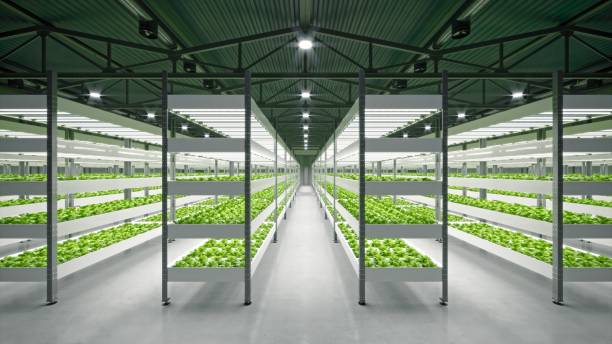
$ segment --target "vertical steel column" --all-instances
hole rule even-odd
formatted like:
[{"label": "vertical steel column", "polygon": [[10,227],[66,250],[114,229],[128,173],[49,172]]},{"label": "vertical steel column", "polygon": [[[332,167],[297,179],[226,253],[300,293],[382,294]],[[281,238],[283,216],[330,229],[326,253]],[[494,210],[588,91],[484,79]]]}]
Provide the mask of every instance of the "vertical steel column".
[{"label": "vertical steel column", "polygon": [[[397,176],[397,160],[395,159],[393,159],[393,177],[394,181],[396,180]],[[397,199],[397,195],[394,194],[393,197],[393,203],[396,203]]]},{"label": "vertical steel column", "polygon": [[442,295],[439,302],[443,305],[447,305],[448,301],[448,120],[449,116],[448,109],[448,73],[445,69],[442,73],[442,112],[441,116],[442,140],[442,226],[442,243],[443,247],[442,258]]},{"label": "vertical steel column", "polygon": [[[214,161],[214,176],[215,178],[218,177],[218,161],[216,158]],[[218,203],[218,195],[214,195],[214,202],[217,203]]]},{"label": "vertical steel column", "polygon": [[46,303],[49,305],[57,303],[57,224],[58,220],[57,213],[57,90],[57,72],[48,70],[47,75],[47,146],[47,178],[46,189],[47,197],[46,201],[47,209],[46,237],[47,241],[46,294]]},{"label": "vertical steel column", "polygon": [[561,71],[553,72],[552,81],[553,104],[552,115],[553,167],[552,213],[553,215],[553,251],[552,260],[553,276],[552,301],[556,304],[563,304],[563,245],[564,241],[563,224],[563,75]]},{"label": "vertical steel column", "polygon": [[[76,173],[75,172],[74,159],[70,158],[66,158],[68,159],[65,159],[65,166],[64,173],[66,177],[74,177]],[[65,208],[74,207],[74,201],[75,199],[74,194],[66,194],[64,204],[65,202]]]},{"label": "vertical steel column", "polygon": [[365,72],[360,69],[359,74],[358,90],[359,94],[359,109],[358,117],[359,127],[359,230],[359,305],[366,305],[365,288],[366,277],[365,274],[365,201],[365,105],[365,96],[366,92],[365,83]]},{"label": "vertical steel column", "polygon": [[[172,181],[176,181],[176,153],[170,153],[169,179]],[[175,221],[176,203],[176,197],[173,193],[170,197],[169,217],[170,221]],[[174,120],[170,120],[169,116],[168,114],[168,118],[170,125],[170,136],[172,139],[176,138],[176,124]]]},{"label": "vertical steel column", "polygon": [[[144,165],[144,173],[145,177],[148,177],[150,174],[150,167],[149,162],[145,162]],[[145,197],[149,196],[149,187],[144,187],[144,195]]]},{"label": "vertical steel column", "polygon": [[336,206],[337,192],[336,182],[337,168],[337,146],[336,137],[337,125],[334,121],[333,142],[333,229],[334,243],[338,243],[338,239],[336,230],[337,216],[337,210]]},{"label": "vertical steel column", "polygon": [[162,305],[170,305],[170,299],[168,295],[168,119],[168,76],[166,71],[162,72],[161,107],[162,146],[162,164],[161,168],[162,180]]},{"label": "vertical steel column", "polygon": [[[324,193],[327,192],[327,150],[325,150],[324,155],[323,170],[324,168],[323,181],[323,186],[324,192],[321,193],[322,196],[326,194]],[[321,205],[324,209],[324,219],[327,219],[326,205],[325,204],[321,204]]]},{"label": "vertical steel column", "polygon": [[[24,161],[20,161],[19,164],[19,175],[22,176],[22,177],[27,175],[28,173],[28,162]],[[23,194],[18,196],[19,199],[27,199],[30,197],[27,195]]]},{"label": "vertical steel column", "polygon": [[[462,164],[462,168],[461,172],[463,177],[467,177],[468,172],[467,163],[468,162],[463,162]],[[467,187],[463,187],[462,190],[462,194],[465,198],[467,195]]]},{"label": "vertical steel column", "polygon": [[[583,162],[582,163],[582,174],[585,176],[592,176],[593,168],[592,161],[585,161]],[[587,195],[589,194],[585,195],[582,195],[582,198],[585,199],[592,199],[592,195]]]},{"label": "vertical steel column", "polygon": [[[536,175],[539,177],[544,177],[546,174],[546,167],[545,158],[538,158],[537,160],[536,171]],[[537,194],[537,206],[543,208],[547,207],[546,206],[546,195],[542,194]]]},{"label": "vertical steel column", "polygon": [[244,230],[245,250],[245,273],[244,277],[245,283],[244,305],[251,305],[251,218],[251,134],[251,72],[247,70],[244,74],[244,89],[245,125],[244,153],[245,165],[244,192],[245,204],[245,226]]},{"label": "vertical steel column", "polygon": [[[274,232],[273,242],[276,243],[278,238],[278,180],[278,136],[277,127],[275,124],[274,148],[274,200],[275,204],[274,215],[274,221],[275,225]],[[287,192],[287,190],[284,191]]]},{"label": "vertical steel column", "polygon": [[[132,162],[130,161],[124,161],[124,169],[123,171],[125,176],[128,177],[132,175]],[[128,200],[132,198],[132,190],[128,188],[127,188],[125,189],[124,190],[124,199]],[[131,140],[129,139],[124,139],[124,147],[126,148],[130,148],[132,147]]]},{"label": "vertical steel column", "polygon": [[[487,175],[487,163],[486,161],[483,161],[479,162],[479,173],[482,177]],[[487,199],[487,189],[481,188],[479,190],[479,199],[483,199],[483,200]],[[479,147],[482,148],[486,148],[487,144],[487,143],[486,139],[480,139],[479,142]]]},{"label": "vertical steel column", "polygon": [[[436,181],[440,181],[442,172],[441,169],[441,153],[435,153],[435,165],[434,178]],[[435,195],[435,210],[436,222],[440,222],[442,217],[441,210],[441,201],[442,203],[441,195]],[[440,139],[441,137],[441,130],[437,128],[436,133],[436,137]],[[438,123],[442,124],[442,120]]]}]

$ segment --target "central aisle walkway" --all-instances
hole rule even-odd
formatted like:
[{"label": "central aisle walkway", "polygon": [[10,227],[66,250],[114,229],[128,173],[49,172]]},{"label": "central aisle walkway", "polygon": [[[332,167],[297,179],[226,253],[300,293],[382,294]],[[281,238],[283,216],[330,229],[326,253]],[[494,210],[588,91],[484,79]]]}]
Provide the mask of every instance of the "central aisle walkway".
[{"label": "central aisle walkway", "polygon": [[[253,305],[243,306],[243,283],[170,284],[171,306],[162,308],[160,301],[160,246],[159,241],[60,282],[59,303],[49,307],[41,305],[44,298],[44,285],[0,284],[0,332],[3,343],[40,343],[43,337],[47,343],[224,343],[311,343],[315,344],[328,343],[537,343],[609,343],[612,336],[612,286],[603,284],[587,284],[566,287],[567,306],[560,307],[550,303],[550,282],[511,265],[493,260],[489,256],[469,250],[451,241],[450,259],[450,305],[442,308],[437,302],[440,292],[440,283],[411,284],[387,283],[367,285],[367,307],[357,305],[357,280],[341,248],[333,242],[329,223],[324,220],[312,188],[302,187],[279,233],[279,243],[270,247],[253,281]],[[194,246],[192,242],[177,241],[171,244],[170,259]]]}]

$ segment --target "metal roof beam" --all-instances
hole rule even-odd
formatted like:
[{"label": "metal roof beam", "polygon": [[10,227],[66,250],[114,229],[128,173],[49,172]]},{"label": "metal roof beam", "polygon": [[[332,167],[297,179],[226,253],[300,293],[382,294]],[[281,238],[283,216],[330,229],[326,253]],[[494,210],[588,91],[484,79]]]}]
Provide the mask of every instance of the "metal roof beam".
[{"label": "metal roof beam", "polygon": [[248,70],[250,69],[261,62],[274,54],[279,51],[283,48],[290,44],[290,43],[295,41],[295,38],[291,38],[286,42],[282,44],[281,44],[267,53],[257,59],[244,68]]},{"label": "metal roof beam", "polygon": [[323,45],[327,48],[329,49],[336,54],[340,56],[354,65],[361,69],[366,69],[366,67],[361,64],[347,55],[343,53],[337,49],[323,41],[321,39],[315,38],[315,41],[322,44]]},{"label": "metal roof beam", "polygon": [[245,36],[230,39],[216,42],[208,43],[191,47],[186,48],[178,51],[179,55],[189,55],[214,50],[231,46],[246,42],[251,42],[289,34],[295,32],[297,28],[292,27],[266,32]]},{"label": "metal roof beam", "polygon": [[32,33],[36,32],[40,29],[39,28],[38,26],[30,26],[32,27],[28,27],[2,32],[0,32],[0,40],[7,39],[11,39],[15,38]]},{"label": "metal roof beam", "polygon": [[403,51],[411,53],[424,54],[428,55],[432,52],[428,49],[396,42],[389,41],[373,37],[364,36],[346,32],[315,26],[310,28],[316,32],[321,34],[333,36],[356,41],[371,43],[375,45],[397,50]]},{"label": "metal roof beam", "polygon": [[610,39],[612,39],[612,32],[599,30],[588,28],[576,26],[572,26],[568,28],[569,30],[579,32],[586,35],[589,35],[601,38]]}]

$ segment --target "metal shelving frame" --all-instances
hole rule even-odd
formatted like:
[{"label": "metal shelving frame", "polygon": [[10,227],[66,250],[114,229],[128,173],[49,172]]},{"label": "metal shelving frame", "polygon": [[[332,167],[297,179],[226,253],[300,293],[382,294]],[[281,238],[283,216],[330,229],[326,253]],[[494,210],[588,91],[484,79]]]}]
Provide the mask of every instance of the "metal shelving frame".
[{"label": "metal shelving frame", "polygon": [[[275,129],[264,116],[251,98],[250,71],[244,74],[244,96],[212,95],[168,95],[168,75],[163,75],[162,122],[162,273],[162,305],[169,305],[168,282],[233,282],[244,281],[244,305],[251,305],[251,280],[270,243],[278,239],[278,225],[280,217],[286,217],[287,206],[280,213],[278,209],[278,201],[287,197],[292,199],[296,188],[287,188],[282,194],[278,195],[278,163],[281,159],[278,154],[278,146],[282,145],[286,153],[287,148],[277,134]],[[176,194],[245,196],[245,224],[186,224],[168,223],[172,210],[168,208],[168,197]],[[173,267],[184,255],[168,263],[168,240],[176,238],[208,239],[245,238],[245,266],[241,268],[199,268]],[[239,153],[244,155],[244,181],[213,182],[191,181],[169,181],[168,162],[168,155],[180,152],[197,152],[217,157],[221,154],[236,157]],[[170,112],[179,112],[179,109],[195,109],[203,111],[242,111],[244,115],[244,137],[168,138],[168,121]],[[251,195],[273,185],[276,193],[274,201],[254,219],[251,218]],[[273,213],[277,215],[273,228],[264,241],[254,257],[250,256],[252,231],[257,229]],[[263,157],[273,165],[274,177],[263,179],[251,180],[253,160],[253,153]],[[253,116],[272,137],[274,147],[270,150],[252,139],[251,126]],[[284,164],[288,166],[288,160],[284,158]]]},{"label": "metal shelving frame", "polygon": [[[449,178],[449,184],[455,186],[547,194],[552,194],[553,223],[456,203],[449,202],[449,210],[455,213],[503,227],[528,233],[553,241],[553,264],[551,265],[457,230],[451,228],[451,235],[459,240],[546,277],[552,280],[552,301],[557,304],[563,304],[563,287],[565,282],[612,282],[612,268],[571,268],[563,267],[563,248],[567,240],[576,239],[612,239],[612,224],[563,224],[564,195],[593,195],[612,196],[612,182],[563,181],[565,160],[577,161],[612,160],[612,137],[564,137],[564,132],[567,122],[564,118],[564,112],[574,115],[580,112],[588,113],[590,111],[604,113],[612,111],[612,95],[563,95],[563,73],[557,72],[552,74],[553,86],[552,98],[521,106],[496,115],[508,121],[535,113],[552,115],[552,129],[550,139],[522,142],[457,151],[449,154],[454,163],[462,163],[478,161],[515,161],[519,164],[538,159],[552,156],[552,163],[553,180],[534,180],[479,178]],[[409,199],[430,206],[436,206],[433,199],[417,196]],[[570,134],[579,135],[577,129],[569,127]]]},{"label": "metal shelving frame", "polygon": [[[366,304],[365,289],[366,278],[370,281],[441,282],[442,288],[441,303],[445,305],[448,301],[448,288],[447,201],[447,125],[448,109],[446,72],[442,77],[441,95],[402,95],[370,96],[365,94],[365,78],[362,72],[359,79],[360,87],[359,99],[340,124],[332,137],[321,152],[315,164],[316,177],[315,184],[323,183],[323,187],[315,187],[321,205],[333,202],[333,215],[325,206],[324,213],[331,219],[335,234],[345,251],[359,279],[359,304]],[[442,260],[436,268],[365,268],[365,242],[366,238],[442,239]],[[441,215],[437,224],[391,224],[381,225],[365,223],[365,195],[381,196],[386,195],[437,195],[441,197]],[[398,110],[406,109],[441,112],[440,134],[438,138],[424,138],[366,137],[367,123],[365,118],[368,109]],[[439,178],[433,181],[417,182],[389,181],[365,181],[366,164],[366,155],[381,156],[386,160],[416,153],[440,154],[442,164],[439,168]],[[336,201],[336,187],[342,187],[359,195],[360,217],[356,219]],[[338,227],[335,211],[339,213],[353,229],[359,231],[360,245],[360,258],[356,258]],[[337,165],[339,161],[356,154],[359,156],[359,180],[353,180],[337,177]],[[355,141],[337,151],[337,139],[355,119],[359,124],[359,135]],[[327,163],[329,158],[326,150],[333,146],[334,151],[332,165],[334,188],[334,195],[329,195],[326,189],[328,169]],[[413,247],[417,246],[412,241],[408,243]]]}]

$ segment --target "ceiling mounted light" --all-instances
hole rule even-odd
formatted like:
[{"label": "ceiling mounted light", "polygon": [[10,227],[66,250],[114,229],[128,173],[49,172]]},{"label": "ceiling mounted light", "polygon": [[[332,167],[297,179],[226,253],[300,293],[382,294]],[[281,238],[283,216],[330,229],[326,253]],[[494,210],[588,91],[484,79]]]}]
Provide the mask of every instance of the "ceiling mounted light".
[{"label": "ceiling mounted light", "polygon": [[92,99],[98,100],[101,99],[101,94],[98,92],[93,91],[89,93],[89,98]]},{"label": "ceiling mounted light", "polygon": [[308,138],[308,134],[306,132],[304,135],[305,140],[306,139]]},{"label": "ceiling mounted light", "polygon": [[310,99],[311,95],[310,91],[305,90],[301,92],[301,98],[304,99]]},{"label": "ceiling mounted light", "polygon": [[512,99],[522,99],[524,97],[524,93],[521,91],[517,91],[519,92],[513,92],[512,95]]},{"label": "ceiling mounted light", "polygon": [[191,61],[184,61],[183,64],[183,68],[184,72],[189,73],[196,73],[197,71],[197,67],[195,63]]},{"label": "ceiling mounted light", "polygon": [[205,79],[203,81],[202,79],[202,84],[205,89],[210,90],[215,88],[215,80]]},{"label": "ceiling mounted light", "polygon": [[188,129],[188,125],[186,124],[182,124],[181,126],[181,130],[183,131],[187,131]]},{"label": "ceiling mounted light", "polygon": [[414,73],[422,73],[426,72],[427,68],[427,62],[425,61],[417,61],[414,65],[413,67]]},{"label": "ceiling mounted light", "polygon": [[303,111],[302,116],[304,119],[308,119],[309,118],[309,114],[308,112],[304,112]]},{"label": "ceiling mounted light", "polygon": [[147,115],[147,119],[154,119],[155,117],[155,113],[151,112],[148,112]]},{"label": "ceiling mounted light", "polygon": [[452,26],[451,37],[454,39],[461,39],[467,37],[471,32],[471,23],[469,19],[465,19],[467,20],[456,20],[452,22]]},{"label": "ceiling mounted light", "polygon": [[426,124],[424,128],[426,131],[430,131],[431,129],[431,125],[430,124]]},{"label": "ceiling mounted light", "polygon": [[304,125],[303,128],[306,132],[309,128],[309,126],[308,125]]},{"label": "ceiling mounted light", "polygon": [[466,115],[466,113],[464,112],[459,112],[457,113],[458,119],[465,119]]},{"label": "ceiling mounted light", "polygon": [[403,138],[408,138],[408,133],[404,132],[403,134]]},{"label": "ceiling mounted light", "polygon": [[141,19],[139,22],[139,33],[144,37],[150,39],[157,39],[158,37],[158,26],[157,22],[153,20],[149,20]]},{"label": "ceiling mounted light", "polygon": [[210,138],[210,134],[209,133],[205,133],[204,136],[206,138]]},{"label": "ceiling mounted light", "polygon": [[304,50],[308,50],[312,49],[313,45],[313,44],[312,40],[308,39],[301,39],[303,40],[299,40],[298,45],[299,49]]},{"label": "ceiling mounted light", "polygon": [[403,79],[393,79],[391,83],[392,88],[397,89],[406,89],[407,87],[407,80]]}]

